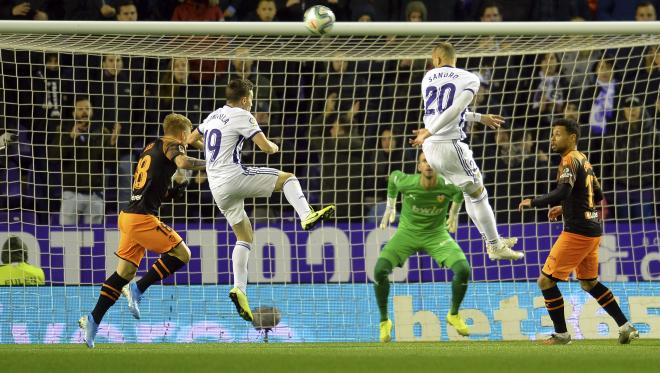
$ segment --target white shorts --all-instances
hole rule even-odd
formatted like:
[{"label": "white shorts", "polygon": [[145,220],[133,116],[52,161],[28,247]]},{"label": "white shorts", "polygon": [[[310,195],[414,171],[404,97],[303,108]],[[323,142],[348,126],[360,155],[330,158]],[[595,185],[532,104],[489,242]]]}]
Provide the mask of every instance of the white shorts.
[{"label": "white shorts", "polygon": [[433,142],[427,141],[423,143],[423,151],[430,166],[448,182],[462,188],[471,183],[481,185],[483,184],[480,171],[473,158],[473,154],[468,145],[458,140],[449,140],[440,142]]},{"label": "white shorts", "polygon": [[276,169],[263,167],[247,167],[240,173],[228,178],[224,184],[212,190],[213,197],[217,205],[231,226],[235,225],[248,218],[244,208],[244,199],[258,197],[270,197],[275,187],[280,171]]}]

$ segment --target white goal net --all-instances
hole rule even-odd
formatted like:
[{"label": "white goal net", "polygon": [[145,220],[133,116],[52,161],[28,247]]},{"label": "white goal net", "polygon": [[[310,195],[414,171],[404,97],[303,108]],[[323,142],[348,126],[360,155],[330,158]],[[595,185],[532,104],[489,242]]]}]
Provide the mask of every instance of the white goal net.
[{"label": "white goal net", "polygon": [[[303,25],[114,24],[91,24],[8,22],[0,26],[0,133],[5,144],[0,151],[0,242],[3,251],[0,269],[0,343],[73,343],[82,341],[75,321],[93,308],[101,284],[116,267],[117,213],[129,200],[135,160],[145,143],[158,136],[163,117],[172,112],[184,114],[196,125],[225,101],[225,87],[232,78],[247,78],[255,84],[253,113],[266,135],[280,146],[281,153],[270,157],[246,143],[242,159],[244,164],[274,167],[297,175],[312,205],[337,204],[336,218],[304,233],[292,209],[281,194],[245,202],[255,229],[255,243],[250,256],[248,293],[252,308],[277,307],[282,319],[270,334],[270,341],[377,341],[379,316],[373,289],[373,270],[381,248],[397,228],[381,230],[376,227],[384,210],[388,176],[393,170],[416,173],[417,150],[407,144],[413,130],[422,127],[423,100],[419,85],[430,64],[431,48],[442,40],[455,44],[459,55],[458,66],[480,75],[482,85],[470,109],[477,112],[498,114],[507,118],[503,128],[495,132],[477,123],[467,123],[467,140],[482,171],[502,236],[517,237],[525,260],[492,262],[487,258],[481,237],[463,212],[456,237],[472,268],[472,279],[460,311],[471,326],[473,339],[535,339],[552,329],[535,281],[562,224],[548,222],[546,210],[518,213],[520,200],[553,189],[559,157],[550,150],[550,123],[565,116],[581,123],[582,139],[578,147],[588,155],[604,188],[605,199],[601,208],[605,231],[600,250],[600,279],[607,283],[644,336],[660,338],[660,239],[657,216],[660,206],[660,137],[659,131],[660,29],[630,23],[537,25],[427,25],[426,29],[398,23],[359,26],[338,24],[328,37],[304,35]],[[227,295],[232,283],[231,250],[236,239],[212,200],[205,172],[193,172],[185,198],[163,205],[160,218],[179,232],[192,250],[192,260],[180,271],[146,293],[139,322],[132,319],[122,298],[108,313],[99,331],[98,342],[150,342],[261,341],[264,334],[239,318]],[[393,272],[389,312],[395,326],[395,340],[452,340],[460,337],[443,320],[451,301],[451,274],[424,255],[413,255],[403,267]],[[605,338],[616,334],[615,324],[575,282],[560,285],[566,299],[569,328],[578,338]],[[70,136],[75,122],[87,122],[88,145],[59,146],[61,138]],[[150,252],[138,270],[140,278],[159,256]],[[15,235],[23,244],[8,244]]]}]

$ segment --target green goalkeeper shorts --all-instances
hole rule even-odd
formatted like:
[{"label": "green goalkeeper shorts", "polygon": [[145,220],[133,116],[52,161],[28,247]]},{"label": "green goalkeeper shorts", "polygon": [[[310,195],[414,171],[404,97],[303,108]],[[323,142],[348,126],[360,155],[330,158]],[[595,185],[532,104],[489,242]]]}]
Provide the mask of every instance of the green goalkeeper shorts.
[{"label": "green goalkeeper shorts", "polygon": [[455,263],[461,260],[466,260],[466,256],[454,239],[446,232],[422,235],[405,231],[399,229],[387,243],[380,254],[380,258],[385,258],[395,266],[401,267],[410,256],[419,251],[425,252],[431,256],[439,266],[443,266],[449,268]]}]

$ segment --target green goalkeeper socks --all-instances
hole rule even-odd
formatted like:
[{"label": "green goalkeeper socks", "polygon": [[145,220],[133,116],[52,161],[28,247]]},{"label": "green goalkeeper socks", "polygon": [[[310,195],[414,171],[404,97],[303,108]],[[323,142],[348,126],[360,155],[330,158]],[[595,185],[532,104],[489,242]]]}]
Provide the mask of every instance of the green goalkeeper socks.
[{"label": "green goalkeeper socks", "polygon": [[451,265],[451,271],[453,272],[452,289],[452,299],[450,311],[450,314],[454,315],[457,314],[468,287],[468,282],[470,278],[470,267],[467,260],[461,260]]},{"label": "green goalkeeper socks", "polygon": [[388,320],[388,300],[390,285],[388,277],[393,270],[393,266],[388,259],[379,258],[374,269],[374,277],[375,281],[374,286],[375,294],[380,313],[381,322]]}]

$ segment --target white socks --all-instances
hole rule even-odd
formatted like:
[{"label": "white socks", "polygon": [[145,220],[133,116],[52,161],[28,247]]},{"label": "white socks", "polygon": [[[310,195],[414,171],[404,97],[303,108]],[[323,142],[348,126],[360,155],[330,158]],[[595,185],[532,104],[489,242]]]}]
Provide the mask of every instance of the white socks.
[{"label": "white socks", "polygon": [[472,220],[488,243],[493,243],[499,239],[499,235],[497,231],[495,217],[488,200],[488,195],[486,190],[484,187],[482,194],[477,198],[473,198],[468,195],[465,195],[465,199],[466,211]]},{"label": "white socks", "polygon": [[283,185],[282,190],[286,198],[290,205],[294,207],[300,219],[301,220],[305,219],[311,212],[308,202],[305,196],[302,191],[301,185],[296,177],[291,177],[285,181]]},{"label": "white socks", "polygon": [[251,247],[250,243],[243,241],[237,241],[232,252],[232,264],[234,280],[234,287],[238,287],[246,295],[247,280],[248,276],[248,261]]}]

